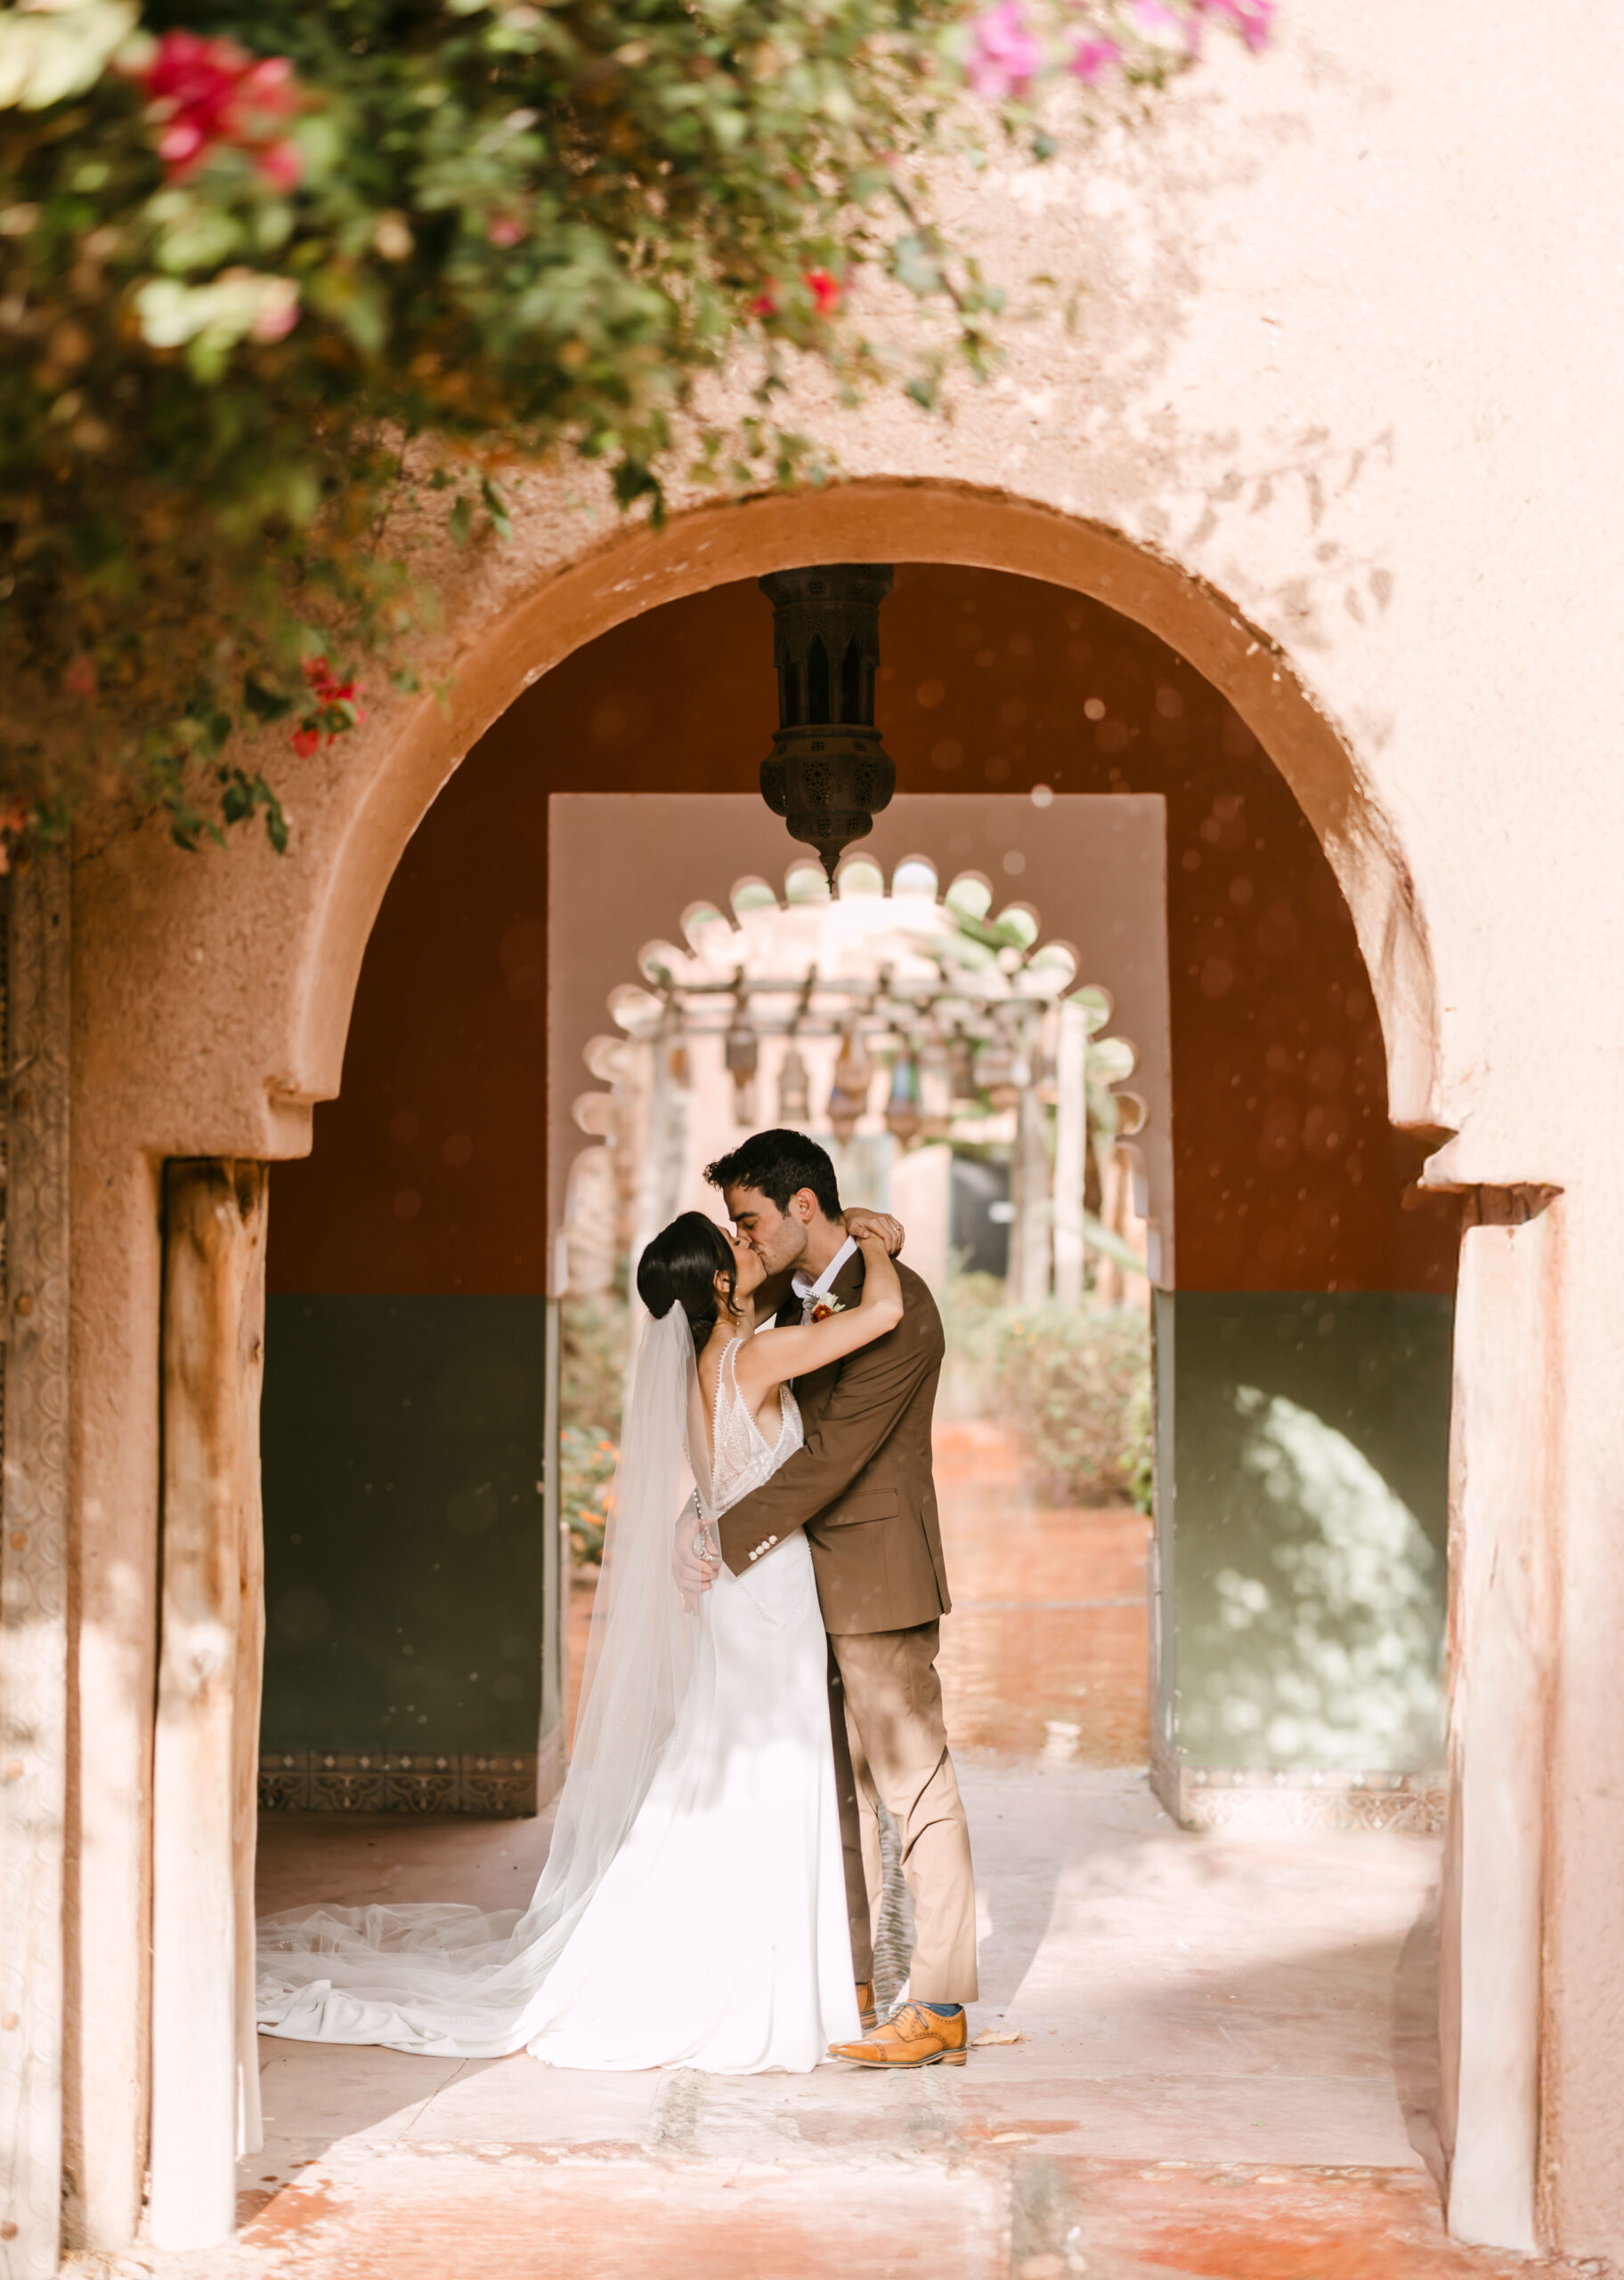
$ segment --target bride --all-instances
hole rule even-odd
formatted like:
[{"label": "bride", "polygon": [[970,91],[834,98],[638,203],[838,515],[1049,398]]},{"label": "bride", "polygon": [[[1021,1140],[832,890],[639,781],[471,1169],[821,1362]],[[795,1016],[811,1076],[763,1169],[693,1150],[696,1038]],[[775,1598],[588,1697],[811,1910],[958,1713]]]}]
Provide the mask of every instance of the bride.
[{"label": "bride", "polygon": [[258,2008],[263,2031],[296,2040],[377,2044],[438,2056],[496,2056],[524,2048],[551,2065],[609,2070],[678,2064],[714,2072],[804,2072],[858,2031],[826,1682],[826,1644],[807,1537],[799,1528],[735,1577],[724,1567],[696,1608],[683,1604],[672,1578],[673,1525],[699,1549],[710,1520],[777,1471],[804,1437],[790,1381],[876,1340],[902,1320],[902,1286],[881,1235],[858,1237],[866,1273],[860,1305],[819,1322],[757,1335],[753,1299],[767,1274],[759,1254],[699,1212],[685,1213],[653,1241],[637,1266],[637,1291],[650,1314],[629,1392],[617,1487],[592,1622],[577,1734],[546,1867],[527,1911],[491,1914],[456,1903],[291,1910],[260,1920]]}]

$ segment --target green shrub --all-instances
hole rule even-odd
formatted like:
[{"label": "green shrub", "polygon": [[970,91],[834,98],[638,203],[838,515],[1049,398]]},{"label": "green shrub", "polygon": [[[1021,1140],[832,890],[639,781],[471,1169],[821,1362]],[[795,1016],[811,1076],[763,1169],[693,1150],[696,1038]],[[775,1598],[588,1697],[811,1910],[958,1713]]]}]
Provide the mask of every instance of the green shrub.
[{"label": "green shrub", "polygon": [[995,1413],[1009,1420],[1019,1432],[1034,1462],[1063,1500],[1090,1504],[1132,1502],[1148,1510],[1150,1462],[1149,1339],[1147,1321],[1136,1312],[1088,1307],[1071,1308],[1050,1302],[1035,1308],[1002,1310],[992,1334],[991,1384]]},{"label": "green shrub", "polygon": [[1009,1305],[1002,1279],[983,1274],[958,1272],[950,1275],[941,1303],[948,1350],[941,1407],[947,1415],[995,1418],[1014,1427],[1054,1494],[1069,1502],[1101,1504],[1128,1501],[1149,1511],[1152,1492],[1152,1410],[1149,1323],[1142,1314],[1088,1305],[1074,1308],[1051,1302],[1024,1310]]},{"label": "green shrub", "polygon": [[629,1310],[625,1301],[614,1296],[566,1297],[562,1307],[560,1479],[561,1510],[569,1529],[572,1554],[577,1565],[597,1564],[601,1556],[609,1496],[617,1463],[629,1332]]},{"label": "green shrub", "polygon": [[577,1566],[597,1565],[601,1559],[611,1494],[619,1455],[617,1442],[595,1428],[566,1423],[560,1431],[561,1509],[569,1531],[572,1557]]}]

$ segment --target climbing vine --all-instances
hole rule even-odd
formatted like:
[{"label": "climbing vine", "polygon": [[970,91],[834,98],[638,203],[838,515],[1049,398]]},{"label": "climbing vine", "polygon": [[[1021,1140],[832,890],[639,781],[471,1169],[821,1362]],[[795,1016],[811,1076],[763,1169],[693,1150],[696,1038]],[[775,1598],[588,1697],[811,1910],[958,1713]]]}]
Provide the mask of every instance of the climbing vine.
[{"label": "climbing vine", "polygon": [[[85,790],[123,786],[163,809],[183,847],[259,814],[279,849],[288,831],[273,785],[240,756],[245,727],[279,721],[301,753],[353,730],[366,685],[413,688],[412,639],[434,625],[434,595],[414,565],[440,525],[460,548],[510,535],[517,471],[562,452],[603,466],[619,505],[659,514],[674,474],[727,485],[816,479],[818,447],[779,416],[795,361],[817,359],[847,392],[897,384],[929,409],[953,362],[983,375],[995,355],[1002,294],[933,220],[922,163],[1011,138],[1039,162],[1055,148],[1031,102],[1046,76],[1068,75],[1104,100],[1137,99],[1188,63],[1212,21],[1262,45],[1273,0],[1106,0],[1044,16],[1014,0],[976,14],[956,0],[20,0],[0,9],[0,661],[8,700],[0,757],[0,844],[61,828]],[[893,278],[944,318],[908,369],[889,367],[863,327],[864,274]],[[725,365],[751,379],[749,410],[725,428],[694,423],[695,388]]]}]

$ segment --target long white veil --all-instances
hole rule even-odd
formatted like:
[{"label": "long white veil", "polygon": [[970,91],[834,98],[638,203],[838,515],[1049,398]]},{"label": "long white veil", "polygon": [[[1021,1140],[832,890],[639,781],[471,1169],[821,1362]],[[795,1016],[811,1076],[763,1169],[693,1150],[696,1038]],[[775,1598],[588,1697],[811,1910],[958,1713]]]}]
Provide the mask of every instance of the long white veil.
[{"label": "long white veil", "polygon": [[489,1912],[458,1903],[300,1909],[259,1921],[258,2004],[262,2029],[290,2039],[378,2044],[435,2055],[500,2056],[529,2040],[528,2016],[546,1977],[633,1825],[673,1728],[688,1677],[693,1625],[672,1580],[673,1531],[696,1528],[694,1496],[710,1511],[710,1476],[692,1334],[680,1307],[645,1327],[628,1393],[617,1479],[594,1608],[573,1750],[545,1869],[527,1910]]}]

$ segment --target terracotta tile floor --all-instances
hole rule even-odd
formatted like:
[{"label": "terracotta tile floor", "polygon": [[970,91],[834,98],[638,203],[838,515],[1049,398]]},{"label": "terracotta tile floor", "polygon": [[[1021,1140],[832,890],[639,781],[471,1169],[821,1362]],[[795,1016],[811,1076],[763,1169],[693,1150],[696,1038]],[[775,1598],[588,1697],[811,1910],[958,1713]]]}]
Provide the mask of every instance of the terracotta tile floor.
[{"label": "terracotta tile floor", "polygon": [[1149,1622],[1147,1576],[1151,1524],[1137,1511],[1052,1507],[1040,1502],[1005,1432],[988,1423],[959,1423],[938,1429],[935,1465],[954,1615],[944,1625],[941,1668],[949,1732],[956,1747],[1065,1756],[1096,1766],[1142,1766],[1147,1760]]},{"label": "terracotta tile floor", "polygon": [[[558,2074],[521,2057],[474,2064],[265,2041],[266,2147],[242,2168],[242,2232],[227,2250],[73,2260],[83,2280],[149,2273],[178,2280],[1496,2280],[1561,2269],[1455,2247],[1442,2234],[1434,2185],[1410,2138],[1428,2061],[1426,1904],[1437,1862],[1429,1840],[1405,1836],[1198,1837],[1172,1827],[1144,1785],[1146,1526],[1137,1515],[1044,1510],[994,1428],[944,1431],[938,1474],[956,1612],[946,1628],[944,1679],[977,1852],[983,1996],[971,2024],[1019,2039],[978,2049],[967,2069],[888,2079],[829,2067],[804,2078]],[[327,1820],[268,1820],[262,1842],[262,1902],[452,1896],[500,1906],[528,1892],[546,1850],[549,1824]]]}]

